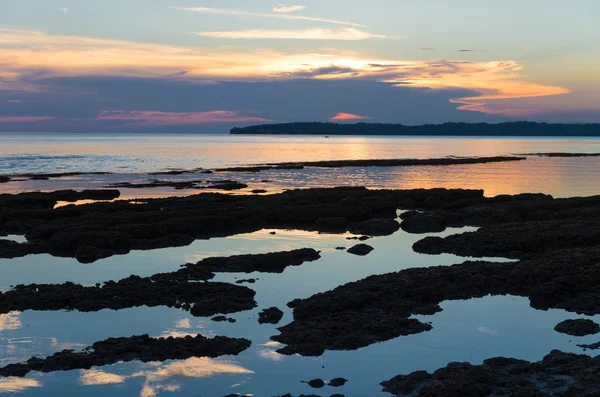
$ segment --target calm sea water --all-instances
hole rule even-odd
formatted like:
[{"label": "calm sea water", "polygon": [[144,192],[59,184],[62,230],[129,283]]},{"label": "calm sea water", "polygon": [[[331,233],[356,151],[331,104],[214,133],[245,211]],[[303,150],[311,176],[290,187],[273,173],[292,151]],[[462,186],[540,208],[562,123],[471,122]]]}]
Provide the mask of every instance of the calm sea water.
[{"label": "calm sea water", "polygon": [[[304,298],[374,274],[383,274],[408,268],[456,264],[465,260],[453,255],[428,256],[415,253],[411,246],[422,237],[401,232],[368,241],[376,249],[364,258],[335,250],[336,246],[351,247],[346,235],[326,235],[294,230],[262,230],[255,233],[198,241],[186,247],[131,252],[84,266],[73,259],[36,255],[9,260],[0,258],[0,290],[17,284],[74,282],[89,285],[108,280],[117,280],[133,274],[144,276],[177,270],[181,264],[213,256],[271,252],[308,247],[322,251],[322,259],[286,270],[283,274],[219,274],[216,281],[234,282],[238,278],[259,278],[251,287],[256,290],[257,309],[232,315],[236,324],[216,323],[170,307],[143,307],[118,311],[104,310],[97,313],[24,311],[0,315],[0,365],[20,362],[32,356],[44,357],[66,348],[78,349],[112,336],[128,336],[147,333],[153,336],[218,335],[249,338],[253,346],[238,356],[213,359],[198,358],[160,363],[122,363],[89,370],[45,374],[33,373],[23,379],[0,379],[0,393],[34,396],[109,396],[172,397],[187,396],[218,397],[234,393],[262,396],[313,394],[328,396],[339,392],[350,397],[385,396],[378,383],[398,374],[424,369],[431,371],[457,360],[480,364],[484,359],[501,355],[537,361],[553,349],[581,353],[576,344],[598,342],[594,336],[575,338],[556,333],[553,326],[564,319],[582,317],[559,310],[539,311],[531,308],[526,298],[507,296],[443,302],[443,312],[417,318],[433,323],[433,331],[399,338],[353,351],[327,352],[320,358],[289,357],[278,355],[270,336],[278,334],[277,326],[257,324],[258,311],[274,305],[285,311],[281,326],[293,320],[286,303],[296,298]],[[413,158],[501,155],[530,152],[600,152],[600,140],[386,138],[254,137],[220,136],[92,135],[0,135],[0,174],[31,172],[111,171],[114,175],[0,183],[0,193],[39,189],[98,187],[114,181],[142,181],[153,178],[145,173],[171,168],[205,168],[273,162],[330,159]],[[523,162],[447,167],[308,169],[300,171],[272,171],[249,175],[231,173],[211,177],[247,181],[251,188],[263,187],[273,192],[292,187],[350,185],[397,188],[430,187],[468,187],[485,189],[488,195],[539,191],[561,196],[600,194],[600,158],[555,159],[532,157]],[[346,387],[314,390],[299,381],[316,378],[329,379],[342,376],[350,380]],[[192,191],[133,189],[124,193],[127,198],[197,193]],[[445,231],[442,236],[474,229],[465,228]],[[175,180],[198,179],[197,175],[171,177]],[[23,241],[23,236],[8,236],[12,240]]]},{"label": "calm sea water", "polygon": [[[29,190],[53,190],[59,188],[80,188],[101,187],[110,183],[127,181],[140,182],[150,179],[145,173],[169,169],[212,168],[275,162],[329,160],[338,159],[427,158],[451,156],[488,156],[543,152],[600,152],[600,138],[563,139],[370,137],[333,137],[328,139],[314,136],[291,137],[208,135],[92,134],[0,134],[0,174],[32,172],[103,171],[116,173],[115,175],[56,179],[51,181],[22,181],[0,185],[0,192],[12,193]],[[431,188],[435,187],[484,189],[488,196],[507,193],[542,192],[559,197],[600,194],[600,158],[551,158],[529,157],[526,161],[518,162],[444,167],[415,167],[319,169],[311,168],[299,171],[268,171],[256,174],[218,174],[217,179],[229,178],[248,183],[251,189],[264,189],[278,191],[288,188],[353,185],[375,188]],[[197,191],[177,191],[170,189],[135,191],[124,189],[125,198],[191,194]],[[199,179],[198,175],[159,178],[176,180]],[[265,185],[264,180],[272,181]]]}]

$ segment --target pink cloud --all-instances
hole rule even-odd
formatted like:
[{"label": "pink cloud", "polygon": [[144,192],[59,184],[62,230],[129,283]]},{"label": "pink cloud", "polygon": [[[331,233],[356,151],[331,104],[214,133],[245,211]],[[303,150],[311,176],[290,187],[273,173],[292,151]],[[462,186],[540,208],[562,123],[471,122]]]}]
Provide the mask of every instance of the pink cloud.
[{"label": "pink cloud", "polygon": [[0,123],[29,123],[42,121],[54,119],[54,117],[48,117],[44,116],[40,117],[32,116],[0,116]]},{"label": "pink cloud", "polygon": [[362,120],[369,119],[369,117],[365,116],[361,116],[349,113],[345,113],[341,112],[343,113],[337,113],[334,117],[329,120],[334,121],[341,121],[358,120]]},{"label": "pink cloud", "polygon": [[268,122],[268,119],[253,116],[243,115],[238,111],[212,110],[214,111],[181,113],[175,112],[145,111],[104,111],[98,116],[98,120],[111,120],[128,121],[136,125],[158,126],[171,125],[211,124],[216,123],[253,122]]}]

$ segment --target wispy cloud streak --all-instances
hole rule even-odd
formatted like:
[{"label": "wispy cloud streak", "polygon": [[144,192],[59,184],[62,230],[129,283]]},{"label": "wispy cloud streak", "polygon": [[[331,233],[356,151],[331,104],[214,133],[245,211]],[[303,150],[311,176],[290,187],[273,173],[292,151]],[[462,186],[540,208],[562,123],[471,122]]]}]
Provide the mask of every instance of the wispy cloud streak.
[{"label": "wispy cloud streak", "polygon": [[228,31],[198,32],[193,32],[194,34],[205,37],[232,39],[293,39],[316,40],[331,40],[352,41],[372,39],[386,39],[390,36],[369,33],[355,28],[346,28],[341,30],[321,29],[285,30],[250,30]]},{"label": "wispy cloud streak", "polygon": [[367,26],[361,24],[350,22],[323,18],[294,15],[289,15],[285,13],[268,13],[254,12],[239,10],[202,7],[189,7],[167,6],[170,8],[175,10],[213,14],[217,14],[237,16],[249,16],[266,18],[270,18],[292,20],[301,20],[326,23],[351,26],[366,28]]},{"label": "wispy cloud streak", "polygon": [[278,7],[273,8],[273,12],[280,13],[288,13],[300,11],[306,8],[305,6],[300,6],[298,5],[288,6],[281,5]]},{"label": "wispy cloud streak", "polygon": [[179,125],[206,124],[248,122],[266,122],[271,121],[265,118],[243,115],[239,112],[235,111],[213,110],[215,111],[186,113],[172,112],[148,111],[104,111],[98,116],[97,120],[120,121],[131,122],[135,125],[140,126],[156,126]]}]

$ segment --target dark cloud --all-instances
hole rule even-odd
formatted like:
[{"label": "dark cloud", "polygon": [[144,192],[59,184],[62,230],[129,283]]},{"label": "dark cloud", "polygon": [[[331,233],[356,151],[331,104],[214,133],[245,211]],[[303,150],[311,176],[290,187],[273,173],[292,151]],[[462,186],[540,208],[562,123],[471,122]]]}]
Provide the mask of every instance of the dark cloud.
[{"label": "dark cloud", "polygon": [[457,51],[460,52],[464,53],[471,52],[475,52],[484,53],[488,51],[486,50],[470,49],[461,49]]},{"label": "dark cloud", "polygon": [[[56,117],[56,119],[30,123],[0,124],[0,131],[128,131],[134,129],[129,122],[115,120],[97,120],[98,115],[104,111],[208,112],[216,110],[228,110],[281,122],[327,120],[339,112],[365,115],[375,122],[396,122],[408,124],[437,123],[449,121],[500,121],[501,117],[457,110],[457,105],[450,103],[450,99],[476,95],[473,91],[461,89],[447,90],[435,90],[402,86],[400,82],[388,83],[356,79],[315,80],[302,78],[284,81],[250,82],[223,82],[200,83],[183,79],[104,77],[62,77],[42,79],[36,83],[44,87],[45,91],[12,93],[0,92],[0,116],[37,116]],[[223,123],[216,125],[207,125],[144,127],[143,130],[171,132],[197,131],[210,132],[225,132],[231,127],[241,123]],[[7,103],[8,99],[23,101]],[[328,72],[343,72],[339,69]]]},{"label": "dark cloud", "polygon": [[355,76],[359,75],[358,71],[354,69],[347,67],[328,66],[328,67],[315,68],[308,70],[296,71],[283,74],[285,76],[289,76],[305,78],[313,78],[318,76],[329,75],[340,75]]},{"label": "dark cloud", "polygon": [[421,47],[420,49],[424,51],[436,51],[436,49],[432,47]]}]

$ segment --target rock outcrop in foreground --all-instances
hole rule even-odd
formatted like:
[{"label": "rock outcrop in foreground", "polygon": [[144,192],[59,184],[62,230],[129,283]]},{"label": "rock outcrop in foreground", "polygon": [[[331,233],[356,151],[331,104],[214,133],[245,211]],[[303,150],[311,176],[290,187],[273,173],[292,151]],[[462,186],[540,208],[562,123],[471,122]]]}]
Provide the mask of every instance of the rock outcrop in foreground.
[{"label": "rock outcrop in foreground", "polygon": [[600,396],[600,383],[597,378],[600,373],[600,357],[591,358],[585,355],[569,354],[554,350],[541,361],[532,363],[520,360],[505,358],[494,358],[485,360],[483,365],[472,365],[468,363],[453,363],[430,374],[424,371],[415,372],[408,375],[400,375],[382,383],[383,391],[388,392],[397,397],[447,397],[451,396],[472,397],[504,396],[521,397],[553,396],[568,397]]},{"label": "rock outcrop in foreground", "polygon": [[[190,245],[194,240],[253,232],[266,228],[294,228],[306,230],[330,231],[332,224],[322,219],[337,219],[336,232],[352,230],[379,235],[391,234],[399,229],[396,212],[399,207],[420,208],[435,203],[451,203],[463,200],[484,201],[483,191],[434,189],[398,191],[390,190],[373,191],[361,188],[299,190],[264,196],[235,196],[224,194],[201,194],[183,198],[146,199],[143,204],[135,204],[125,201],[53,208],[57,202],[91,197],[91,193],[81,192],[30,193],[15,195],[0,195],[0,235],[14,234],[26,236],[27,244],[0,246],[0,257],[13,257],[44,252],[56,256],[77,258],[80,262],[89,263],[114,255],[126,254],[132,250],[146,250]],[[119,191],[97,191],[94,196],[114,197]]]},{"label": "rock outcrop in foreground", "polygon": [[422,233],[430,226],[439,231],[441,226],[482,226],[478,231],[446,237],[428,237],[414,244],[415,251],[434,254],[445,253],[479,257],[507,257],[521,260],[516,262],[467,262],[451,266],[407,269],[396,273],[372,276],[302,300],[295,300],[287,305],[293,308],[294,321],[280,328],[280,334],[271,338],[287,345],[278,351],[283,354],[299,354],[307,356],[319,356],[326,350],[351,350],[404,335],[428,331],[432,326],[410,317],[414,315],[431,315],[441,310],[439,303],[446,300],[470,299],[490,295],[512,295],[528,297],[532,307],[539,309],[557,308],[590,315],[600,314],[600,197],[557,199],[543,195],[517,195],[480,200],[474,199],[441,202],[431,198],[422,205],[430,207],[419,212],[404,213],[403,218],[411,223],[409,229]]}]

